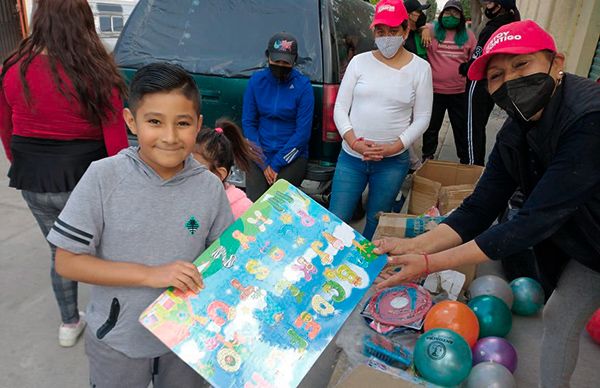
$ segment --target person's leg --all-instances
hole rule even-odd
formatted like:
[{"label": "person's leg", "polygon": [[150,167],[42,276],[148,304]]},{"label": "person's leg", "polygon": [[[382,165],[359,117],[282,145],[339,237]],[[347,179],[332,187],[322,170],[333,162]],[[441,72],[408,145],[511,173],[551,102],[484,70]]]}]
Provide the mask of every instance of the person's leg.
[{"label": "person's leg", "polygon": [[329,206],[329,210],[345,222],[349,222],[366,186],[367,182],[366,163],[360,159],[350,155],[342,150],[339,155],[333,179],[331,197]]},{"label": "person's leg", "polygon": [[303,158],[297,158],[290,164],[281,169],[278,175],[277,179],[284,179],[291,183],[299,188],[305,176],[306,172],[307,163],[307,159]]},{"label": "person's leg", "polygon": [[269,186],[262,170],[258,165],[254,163],[250,163],[249,171],[246,174],[246,193],[249,199],[254,202],[269,188]]},{"label": "person's leg", "polygon": [[408,171],[410,165],[410,161],[408,152],[404,152],[397,156],[386,158],[379,162],[369,162],[369,180],[368,178],[369,189],[366,212],[367,218],[363,236],[370,240],[374,235],[378,222],[376,217],[379,212],[390,212]]},{"label": "person's leg", "polygon": [[[45,238],[67,202],[70,193],[36,193],[28,191],[21,191],[22,195],[38,224]],[[64,278],[56,273],[55,268],[55,259],[56,247],[49,243],[51,250],[51,279],[54,292],[59,308],[63,324],[74,324],[78,322],[80,318],[77,304],[78,292],[77,282]]]},{"label": "person's leg", "polygon": [[569,387],[571,375],[574,371],[578,357],[580,336],[588,319],[600,305],[600,273],[594,271],[575,261],[571,260],[560,277],[558,284],[543,310],[543,333],[540,364],[540,386],[544,388],[552,388]]},{"label": "person's leg", "polygon": [[96,338],[89,328],[85,333],[85,352],[88,358],[89,364],[89,378],[90,388],[112,388],[116,387],[139,388],[147,388],[152,378],[154,359],[150,358],[141,358],[137,359],[131,358],[113,349]]},{"label": "person's leg", "polygon": [[486,135],[486,128],[489,117],[494,106],[494,102],[491,98],[483,82],[481,81],[475,81],[468,84],[467,95],[467,102],[468,106],[467,113],[467,148],[470,164],[484,165],[485,161]]},{"label": "person's leg", "polygon": [[429,126],[423,135],[423,142],[422,151],[423,159],[432,158],[434,156],[438,146],[438,138],[440,129],[442,125],[447,106],[446,99],[446,95],[434,93],[432,112]]},{"label": "person's leg", "polygon": [[467,114],[466,93],[463,93],[448,95],[448,112],[453,134],[457,155],[461,164],[468,164],[469,160],[467,146]]},{"label": "person's leg", "polygon": [[172,352],[158,358],[152,379],[153,383],[153,388],[169,388],[173,387],[188,388],[193,388],[210,387],[210,384],[205,380],[193,369]]}]

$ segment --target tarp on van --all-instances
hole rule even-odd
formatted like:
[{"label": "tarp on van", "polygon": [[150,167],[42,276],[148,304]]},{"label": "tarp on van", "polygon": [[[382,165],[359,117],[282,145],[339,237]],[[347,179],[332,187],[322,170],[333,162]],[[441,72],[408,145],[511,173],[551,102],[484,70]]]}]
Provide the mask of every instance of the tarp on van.
[{"label": "tarp on van", "polygon": [[137,68],[152,62],[165,61],[181,64],[188,72],[229,77],[249,77],[255,70],[267,66],[265,52],[269,38],[276,32],[285,31],[294,34],[298,40],[298,68],[313,81],[321,81],[323,77],[320,29],[320,1],[280,0],[140,0],[130,17],[115,47],[114,53],[118,66]]}]

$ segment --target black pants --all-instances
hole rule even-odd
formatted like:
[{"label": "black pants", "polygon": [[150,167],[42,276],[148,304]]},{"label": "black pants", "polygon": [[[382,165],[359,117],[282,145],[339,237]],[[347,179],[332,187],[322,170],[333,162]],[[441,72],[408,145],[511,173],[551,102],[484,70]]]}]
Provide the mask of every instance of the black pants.
[{"label": "black pants", "polygon": [[[270,187],[266,179],[262,170],[258,165],[251,163],[250,169],[246,175],[246,193],[249,199],[254,202]],[[307,159],[303,158],[298,158],[290,164],[282,168],[278,174],[277,179],[284,179],[298,187],[301,185],[305,175],[307,163]]]},{"label": "black pants", "polygon": [[438,139],[439,133],[444,117],[446,110],[448,111],[457,150],[457,154],[462,164],[468,157],[467,150],[461,139],[466,137],[467,126],[466,107],[466,93],[452,94],[444,94],[434,93],[432,113],[429,127],[423,135],[423,145],[422,150],[423,154],[423,158],[433,158],[438,145]]},{"label": "black pants", "polygon": [[473,81],[467,83],[467,132],[465,137],[463,137],[461,147],[465,147],[467,151],[467,157],[464,161],[461,157],[461,163],[470,164],[474,164],[483,166],[485,164],[486,142],[486,128],[489,118],[494,106],[494,102],[488,92],[485,81]]}]

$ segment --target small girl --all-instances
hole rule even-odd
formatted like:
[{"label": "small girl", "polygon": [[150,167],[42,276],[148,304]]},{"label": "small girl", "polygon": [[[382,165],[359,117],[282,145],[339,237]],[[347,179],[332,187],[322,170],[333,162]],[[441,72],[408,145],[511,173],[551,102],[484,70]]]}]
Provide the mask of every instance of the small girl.
[{"label": "small girl", "polygon": [[260,163],[262,159],[257,147],[244,138],[240,127],[230,120],[223,118],[217,120],[215,129],[204,128],[197,134],[196,143],[193,155],[196,160],[204,165],[224,182],[226,194],[230,203],[232,212],[235,219],[239,218],[253,203],[244,192],[233,185],[225,182],[234,164],[242,171],[247,172],[252,162]]}]

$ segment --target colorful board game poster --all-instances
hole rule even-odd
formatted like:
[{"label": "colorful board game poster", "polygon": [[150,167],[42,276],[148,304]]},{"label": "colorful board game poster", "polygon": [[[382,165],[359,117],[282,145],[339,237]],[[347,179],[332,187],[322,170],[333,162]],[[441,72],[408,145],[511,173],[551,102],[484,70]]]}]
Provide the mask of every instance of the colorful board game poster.
[{"label": "colorful board game poster", "polygon": [[366,239],[295,187],[284,180],[276,182],[244,215],[237,220],[194,262],[203,274],[205,287],[198,295],[167,290],[141,315],[140,322],[215,387],[282,387],[298,385],[365,293],[386,262],[385,258],[373,253],[374,246]]}]

